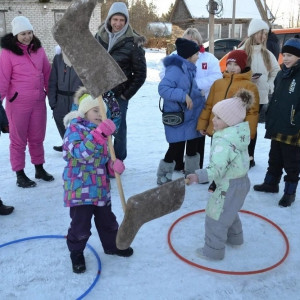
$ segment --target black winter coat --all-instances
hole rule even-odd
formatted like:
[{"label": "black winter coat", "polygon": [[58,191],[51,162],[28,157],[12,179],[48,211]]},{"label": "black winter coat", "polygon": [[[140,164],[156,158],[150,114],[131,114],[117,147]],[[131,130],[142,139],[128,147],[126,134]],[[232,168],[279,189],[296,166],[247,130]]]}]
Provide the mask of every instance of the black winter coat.
[{"label": "black winter coat", "polygon": [[300,132],[300,59],[297,65],[295,65],[289,70],[284,65],[283,69],[277,75],[274,82],[275,86],[273,95],[269,104],[266,114],[266,138],[272,138],[279,134],[286,136],[297,136]]},{"label": "black winter coat", "polygon": [[[118,64],[126,76],[128,80],[119,85],[112,90],[117,98],[123,95],[128,101],[136,93],[146,80],[146,75],[147,69],[146,65],[145,52],[142,46],[145,42],[145,38],[135,33],[129,25],[127,30],[124,35],[120,38],[112,48],[109,53],[114,59]],[[103,23],[100,27],[98,32],[95,37],[102,46],[106,49],[108,49],[108,36]]]},{"label": "black winter coat", "polygon": [[267,42],[267,49],[273,53],[277,60],[278,60],[280,52],[280,46],[279,41],[275,33],[269,31]]},{"label": "black winter coat", "polygon": [[73,68],[66,65],[63,60],[62,54],[57,54],[54,58],[50,75],[48,87],[49,90],[48,93],[49,104],[55,115],[63,117],[71,110],[73,102],[73,96],[80,86],[84,86]]}]

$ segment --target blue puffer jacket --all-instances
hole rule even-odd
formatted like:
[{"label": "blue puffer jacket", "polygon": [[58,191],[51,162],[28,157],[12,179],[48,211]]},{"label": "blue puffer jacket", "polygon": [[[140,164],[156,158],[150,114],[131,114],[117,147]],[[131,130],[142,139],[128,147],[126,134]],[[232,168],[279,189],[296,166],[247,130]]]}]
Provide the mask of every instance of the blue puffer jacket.
[{"label": "blue puffer jacket", "polygon": [[[171,143],[189,140],[202,136],[196,129],[198,118],[205,104],[205,97],[201,95],[201,91],[197,86],[195,79],[196,69],[196,65],[178,55],[172,55],[165,58],[163,62],[166,69],[165,75],[158,87],[158,91],[160,95],[164,100],[164,111],[169,112],[181,111],[178,102],[184,109],[185,116],[184,123],[176,126],[165,126],[165,131],[167,142]],[[186,94],[189,94],[193,102],[193,110],[187,110],[185,99],[186,99]]]}]

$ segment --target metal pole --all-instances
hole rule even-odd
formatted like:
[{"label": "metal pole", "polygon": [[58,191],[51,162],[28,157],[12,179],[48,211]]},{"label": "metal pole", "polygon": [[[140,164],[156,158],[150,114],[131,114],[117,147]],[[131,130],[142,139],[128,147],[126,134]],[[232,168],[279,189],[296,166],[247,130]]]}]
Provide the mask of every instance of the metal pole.
[{"label": "metal pole", "polygon": [[233,4],[232,19],[232,27],[231,34],[231,38],[235,38],[235,18],[236,4],[236,0],[233,0]]},{"label": "metal pole", "polygon": [[[209,12],[209,51],[210,53],[214,54],[214,14],[213,14]],[[214,1],[213,0],[209,0],[209,11],[213,8]]]}]

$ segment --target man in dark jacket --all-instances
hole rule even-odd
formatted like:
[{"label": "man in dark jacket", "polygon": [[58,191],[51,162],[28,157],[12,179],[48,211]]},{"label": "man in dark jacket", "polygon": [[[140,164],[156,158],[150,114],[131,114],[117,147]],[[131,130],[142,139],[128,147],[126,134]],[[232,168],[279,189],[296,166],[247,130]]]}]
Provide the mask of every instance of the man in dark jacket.
[{"label": "man in dark jacket", "polygon": [[95,37],[114,59],[122,69],[127,78],[127,80],[113,89],[121,110],[121,123],[119,129],[114,138],[114,148],[117,158],[121,160],[125,159],[127,155],[127,130],[126,117],[128,106],[128,102],[144,83],[146,78],[146,65],[145,52],[142,47],[145,42],[145,38],[137,34],[132,28],[129,23],[129,14],[126,5],[122,2],[114,2],[110,8],[106,20],[99,28],[98,32]]}]

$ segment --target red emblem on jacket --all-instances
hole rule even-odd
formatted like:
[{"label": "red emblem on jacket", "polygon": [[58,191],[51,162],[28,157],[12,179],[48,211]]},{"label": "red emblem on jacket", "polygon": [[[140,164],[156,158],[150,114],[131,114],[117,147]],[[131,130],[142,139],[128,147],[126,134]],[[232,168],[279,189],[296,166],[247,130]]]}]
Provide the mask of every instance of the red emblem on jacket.
[{"label": "red emblem on jacket", "polygon": [[202,64],[202,69],[207,70],[207,63],[205,62],[203,63]]}]

